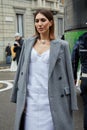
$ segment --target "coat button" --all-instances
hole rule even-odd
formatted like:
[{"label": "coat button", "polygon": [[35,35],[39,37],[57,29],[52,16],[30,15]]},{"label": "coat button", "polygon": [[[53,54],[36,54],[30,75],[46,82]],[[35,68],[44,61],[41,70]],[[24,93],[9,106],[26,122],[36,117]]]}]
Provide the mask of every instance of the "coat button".
[{"label": "coat button", "polygon": [[62,59],[59,57],[58,60],[59,61]]},{"label": "coat button", "polygon": [[60,76],[59,79],[60,80],[63,78]]},{"label": "coat button", "polygon": [[23,75],[23,72],[21,72],[21,75]]},{"label": "coat button", "polygon": [[64,94],[61,94],[61,97],[64,97]]},{"label": "coat button", "polygon": [[56,62],[56,63],[59,62],[60,62],[61,58],[58,58]]},{"label": "coat button", "polygon": [[61,59],[62,58],[59,58],[59,62]]}]

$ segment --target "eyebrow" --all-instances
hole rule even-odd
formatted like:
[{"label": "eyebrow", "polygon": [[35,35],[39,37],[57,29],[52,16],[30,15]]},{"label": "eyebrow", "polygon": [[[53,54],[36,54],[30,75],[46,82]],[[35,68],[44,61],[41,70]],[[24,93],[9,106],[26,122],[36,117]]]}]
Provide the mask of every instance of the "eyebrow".
[{"label": "eyebrow", "polygon": [[35,20],[42,19],[47,19],[45,18],[35,18]]}]

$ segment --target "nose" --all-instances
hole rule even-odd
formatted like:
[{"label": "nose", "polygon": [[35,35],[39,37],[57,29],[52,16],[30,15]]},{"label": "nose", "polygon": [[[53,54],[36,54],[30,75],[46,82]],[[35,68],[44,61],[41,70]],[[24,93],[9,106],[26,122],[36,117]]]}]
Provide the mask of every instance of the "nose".
[{"label": "nose", "polygon": [[40,21],[39,19],[38,25],[42,25],[41,19]]}]

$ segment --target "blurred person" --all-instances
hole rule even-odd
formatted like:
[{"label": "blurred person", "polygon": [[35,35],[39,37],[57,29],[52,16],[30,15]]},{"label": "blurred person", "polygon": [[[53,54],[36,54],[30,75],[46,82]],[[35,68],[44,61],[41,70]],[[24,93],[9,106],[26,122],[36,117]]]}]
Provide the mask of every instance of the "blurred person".
[{"label": "blurred person", "polygon": [[16,51],[16,56],[17,64],[18,64],[21,51],[22,46],[24,41],[21,36],[20,33],[16,33],[15,36],[15,42],[17,42],[17,44],[15,44],[14,51],[15,53]]},{"label": "blurred person", "polygon": [[11,47],[9,42],[5,49],[6,59],[6,64],[10,64],[11,62]]},{"label": "blurred person", "polygon": [[80,36],[76,42],[76,44],[74,46],[72,53],[72,61],[73,71],[75,83],[77,83],[77,74],[79,66],[79,59],[80,61],[81,70],[80,75],[80,85],[81,95],[83,100],[84,114],[84,130],[87,130],[87,32],[84,33]]},{"label": "blurred person", "polygon": [[55,39],[54,30],[54,20],[51,11],[45,9],[41,9],[36,11],[34,15],[34,22],[36,34],[24,42],[21,53],[17,71],[13,88],[12,92],[11,101],[17,104],[16,109],[15,130],[74,130],[73,121],[73,111],[78,109],[77,108],[77,104],[76,95],[74,88],[74,82],[72,70],[71,63],[69,48],[67,41]]},{"label": "blurred person", "polygon": [[11,47],[12,60],[11,64],[10,71],[16,71],[17,69],[17,64],[16,57],[16,53],[14,51],[15,45],[19,43],[15,42]]}]

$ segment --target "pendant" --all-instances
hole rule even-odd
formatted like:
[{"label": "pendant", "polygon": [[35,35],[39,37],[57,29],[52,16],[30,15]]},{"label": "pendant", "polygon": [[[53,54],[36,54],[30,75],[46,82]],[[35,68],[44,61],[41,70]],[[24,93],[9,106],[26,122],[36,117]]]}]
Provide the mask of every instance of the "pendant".
[{"label": "pendant", "polygon": [[41,40],[41,43],[44,44],[47,42],[45,40]]}]

